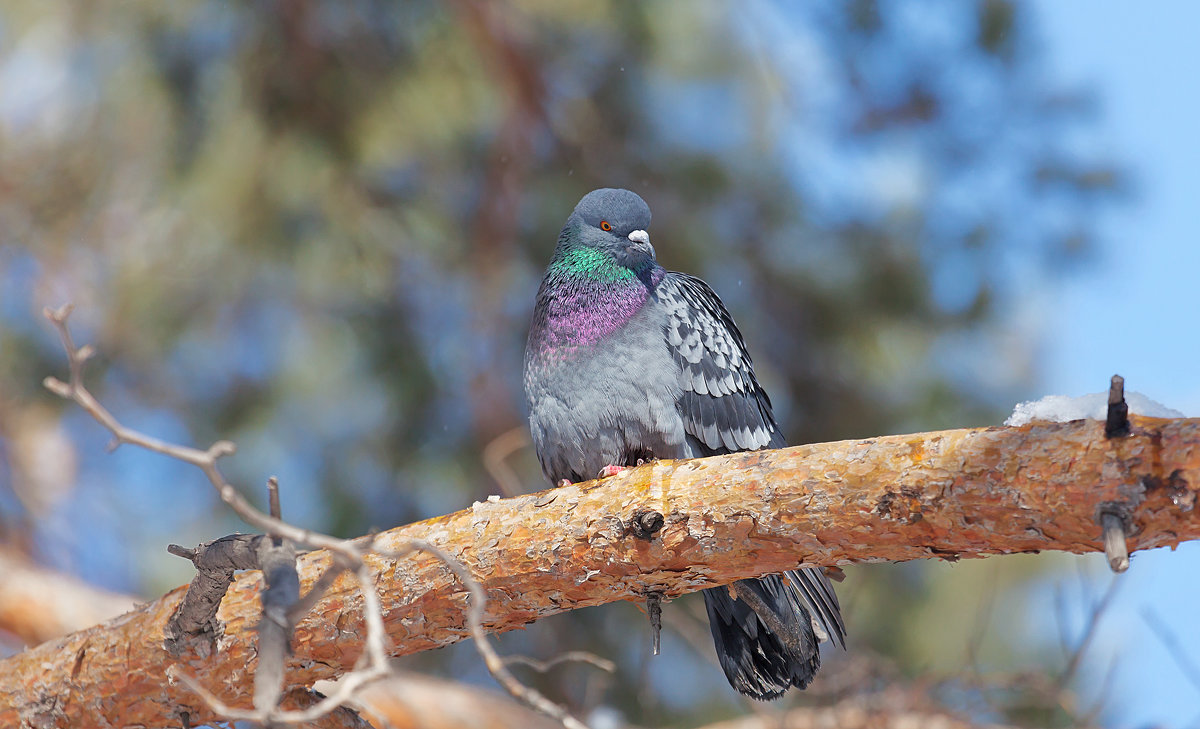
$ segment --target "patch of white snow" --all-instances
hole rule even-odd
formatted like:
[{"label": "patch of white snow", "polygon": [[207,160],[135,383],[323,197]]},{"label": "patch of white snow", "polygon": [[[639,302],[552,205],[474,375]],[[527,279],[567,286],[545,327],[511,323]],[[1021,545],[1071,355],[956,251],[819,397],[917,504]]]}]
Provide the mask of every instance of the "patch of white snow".
[{"label": "patch of white snow", "polygon": [[[1038,400],[1019,403],[1003,425],[1009,426],[1021,426],[1034,421],[1065,422],[1081,419],[1106,420],[1108,392],[1099,392],[1076,397],[1061,395],[1049,395]],[[1125,397],[1130,413],[1149,417],[1178,418],[1185,417],[1183,413],[1163,405],[1137,392],[1126,392]]]}]

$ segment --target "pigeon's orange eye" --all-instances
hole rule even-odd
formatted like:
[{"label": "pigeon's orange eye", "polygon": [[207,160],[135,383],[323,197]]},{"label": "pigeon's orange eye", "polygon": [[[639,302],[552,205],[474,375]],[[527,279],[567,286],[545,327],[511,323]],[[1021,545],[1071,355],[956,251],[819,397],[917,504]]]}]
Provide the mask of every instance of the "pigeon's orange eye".
[{"label": "pigeon's orange eye", "polygon": [[600,225],[601,229],[607,232],[612,230],[612,226],[606,221],[601,221]]}]

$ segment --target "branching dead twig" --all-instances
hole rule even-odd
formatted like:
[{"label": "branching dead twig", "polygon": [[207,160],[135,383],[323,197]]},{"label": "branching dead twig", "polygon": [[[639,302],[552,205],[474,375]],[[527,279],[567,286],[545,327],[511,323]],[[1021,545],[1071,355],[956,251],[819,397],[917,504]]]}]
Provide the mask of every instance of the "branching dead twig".
[{"label": "branching dead twig", "polygon": [[1145,607],[1140,611],[1144,621],[1180,668],[1183,674],[1196,690],[1200,692],[1200,666],[1194,663],[1188,655],[1181,650],[1179,638],[1172,634],[1165,621],[1153,608]]},{"label": "branching dead twig", "polygon": [[234,443],[220,440],[205,450],[169,443],[124,426],[87,390],[82,381],[83,366],[95,352],[90,346],[76,347],[67,324],[73,306],[67,304],[57,309],[47,308],[44,313],[57,329],[68,359],[69,382],[48,376],[43,383],[53,393],[75,402],[113,434],[113,448],[126,442],[198,467],[206,476],[221,497],[244,521],[274,537],[313,548],[326,549],[354,565],[362,590],[366,633],[364,658],[329,697],[301,711],[281,711],[277,702],[279,691],[255,691],[259,701],[274,696],[272,704],[247,710],[228,706],[176,665],[167,670],[168,678],[182,683],[202,698],[214,712],[229,720],[292,724],[315,720],[345,704],[357,688],[388,673],[386,635],[372,575],[364,560],[364,551],[354,543],[296,527],[256,509],[224,478],[218,465],[219,458],[235,453]]},{"label": "branching dead twig", "polygon": [[467,615],[468,627],[477,649],[490,673],[510,695],[529,706],[559,721],[567,729],[588,729],[587,725],[573,716],[563,707],[551,701],[534,689],[523,684],[515,678],[504,661],[497,653],[483,627],[483,617],[486,604],[486,596],[478,581],[474,580],[465,566],[434,545],[422,540],[411,540],[405,550],[386,552],[385,556],[397,557],[409,551],[419,550],[435,556],[451,569],[470,594],[470,605]]},{"label": "branching dead twig", "polygon": [[124,444],[132,444],[195,466],[205,474],[222,499],[247,523],[267,533],[317,548],[330,550],[353,559],[358,556],[356,547],[350,542],[300,528],[269,516],[255,508],[231,485],[226,482],[218,466],[219,458],[235,454],[236,446],[230,441],[218,441],[205,450],[170,443],[123,426],[84,386],[82,380],[82,367],[95,353],[90,345],[75,347],[67,322],[73,307],[68,304],[56,309],[47,308],[44,313],[58,331],[68,358],[70,378],[66,383],[52,376],[44,378],[43,385],[53,393],[76,403],[113,434],[112,449]]},{"label": "branching dead twig", "polygon": [[[293,609],[301,598],[299,577],[296,566],[297,552],[294,543],[278,537],[263,536],[258,542],[256,553],[258,568],[263,574],[264,586],[261,594],[262,618],[258,626],[258,641],[257,646],[259,661],[254,678],[253,706],[260,711],[279,706],[284,693],[285,658],[291,653],[291,641],[298,616]],[[268,479],[270,517],[282,519],[277,478],[273,476]]]},{"label": "branching dead twig", "polygon": [[[279,657],[261,681],[257,675],[253,711],[231,707],[174,664],[167,670],[168,679],[179,681],[204,700],[209,709],[229,721],[248,721],[268,724],[297,724],[314,721],[349,703],[359,688],[390,673],[386,633],[374,577],[364,558],[372,548],[291,525],[280,518],[277,483],[271,483],[271,515],[259,511],[225,480],[218,466],[219,459],[236,451],[234,443],[222,440],[203,450],[166,442],[124,426],[83,386],[83,366],[95,352],[90,346],[76,347],[67,324],[73,306],[66,304],[57,309],[45,308],[44,315],[55,325],[69,360],[69,382],[47,376],[43,385],[52,392],[79,405],[113,435],[113,449],[126,442],[198,467],[205,474],[220,496],[244,521],[272,537],[258,541],[258,561],[268,585],[282,581],[285,585],[278,597],[264,599],[264,623],[271,627],[260,635],[260,656],[264,634],[272,645],[270,653]],[[310,608],[327,585],[344,569],[353,569],[361,589],[366,636],[364,652],[352,671],[344,676],[330,695],[303,710],[284,710],[278,705],[283,694],[283,659],[296,619]],[[487,596],[466,567],[430,543],[413,539],[403,550],[391,550],[392,557],[419,549],[436,557],[454,572],[472,596],[466,620],[479,652],[492,676],[515,698],[561,722],[568,729],[587,729],[586,725],[535,690],[518,682],[491,645],[481,623]],[[284,574],[289,563],[294,577],[295,544],[331,551],[336,565],[326,572],[303,599],[299,596],[298,580],[293,584]],[[179,548],[174,552],[190,559],[196,556],[196,551]]]},{"label": "branching dead twig", "polygon": [[608,673],[615,673],[616,665],[611,661],[586,651],[569,651],[544,661],[535,659],[527,656],[515,655],[505,657],[504,662],[508,665],[519,665],[528,667],[539,673],[546,673],[555,667],[564,663],[573,662],[586,663]]},{"label": "branching dead twig", "polygon": [[[1082,665],[1082,660],[1090,646],[1104,613],[1109,609],[1118,589],[1118,581],[1114,579],[1099,598],[1091,604],[1091,612],[1083,633],[1073,645],[1067,633],[1067,625],[1065,597],[1061,586],[1055,590],[1054,598],[1059,638],[1065,664],[1063,670],[1056,674],[1034,671],[1022,671],[984,676],[978,665],[978,653],[985,627],[993,611],[995,580],[988,582],[988,591],[983,598],[966,654],[966,671],[962,678],[939,682],[946,687],[959,685],[974,688],[978,697],[990,711],[1002,714],[1011,708],[1011,700],[999,700],[994,694],[1008,696],[1015,690],[1023,692],[1039,706],[1060,709],[1079,726],[1092,726],[1095,718],[1103,709],[1109,693],[1106,689],[1098,692],[1099,699],[1085,710],[1080,709],[1078,698],[1069,686]],[[1114,680],[1116,662],[1115,658],[1108,668],[1104,681],[1105,688]],[[1080,573],[1081,585],[1085,591],[1089,584]]]},{"label": "branching dead twig", "polygon": [[1117,592],[1120,581],[1113,579],[1100,599],[1095,603],[1085,631],[1070,656],[1066,667],[1056,682],[1060,690],[1065,689],[1077,672],[1083,656],[1095,634],[1100,621]]},{"label": "branching dead twig", "polygon": [[513,468],[508,465],[507,458],[520,449],[530,444],[530,440],[524,425],[509,429],[491,440],[483,449],[482,460],[485,467],[505,497],[514,497],[524,493],[521,482]]}]

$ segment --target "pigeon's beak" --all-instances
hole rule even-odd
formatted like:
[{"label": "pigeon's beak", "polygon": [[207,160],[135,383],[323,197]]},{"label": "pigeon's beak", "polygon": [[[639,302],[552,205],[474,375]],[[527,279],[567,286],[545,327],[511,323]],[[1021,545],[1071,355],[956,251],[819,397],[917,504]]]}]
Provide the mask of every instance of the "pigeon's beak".
[{"label": "pigeon's beak", "polygon": [[628,239],[635,244],[632,248],[647,253],[650,258],[654,258],[655,252],[653,247],[650,242],[649,234],[644,230],[635,230],[628,234]]}]

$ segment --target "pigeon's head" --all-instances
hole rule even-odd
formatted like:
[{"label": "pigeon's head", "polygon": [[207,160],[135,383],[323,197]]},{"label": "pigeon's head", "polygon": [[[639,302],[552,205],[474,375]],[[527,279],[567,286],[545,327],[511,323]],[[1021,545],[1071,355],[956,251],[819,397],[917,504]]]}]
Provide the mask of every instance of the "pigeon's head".
[{"label": "pigeon's head", "polygon": [[591,192],[583,197],[568,220],[562,240],[572,245],[581,245],[611,254],[619,265],[641,272],[654,262],[655,253],[647,231],[651,220],[651,213],[645,201],[635,193],[623,189],[603,188]]}]

